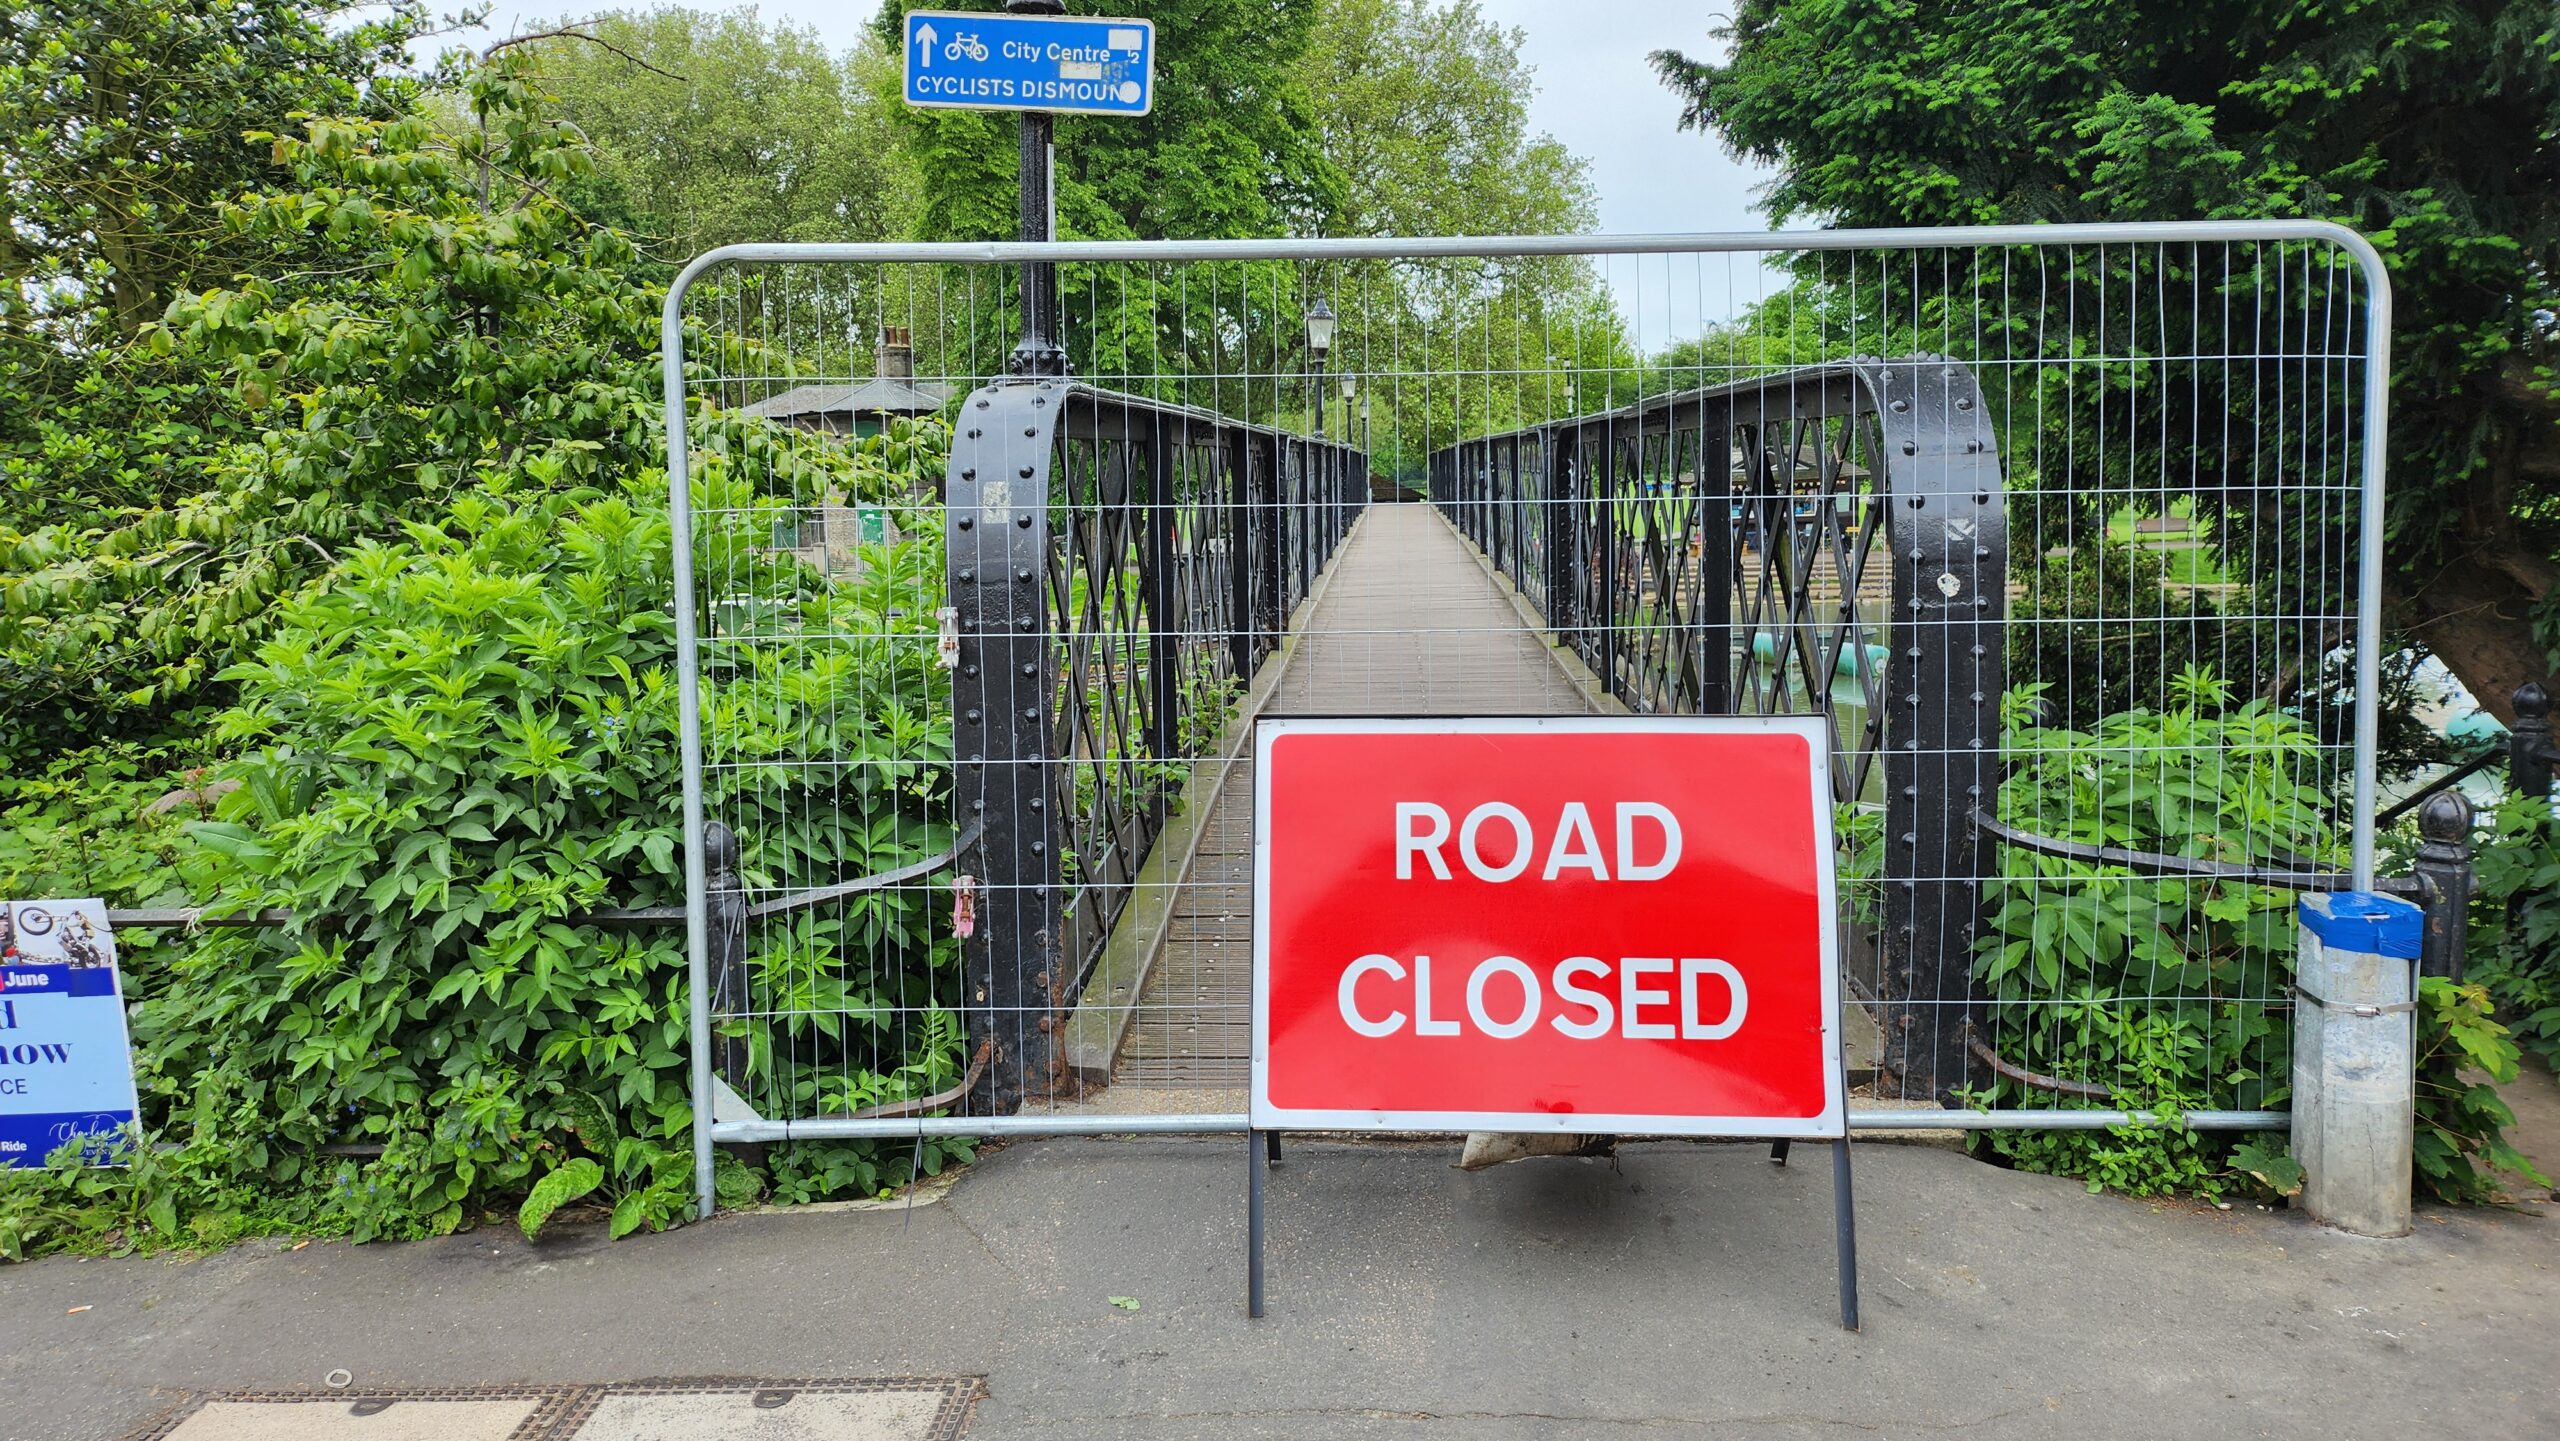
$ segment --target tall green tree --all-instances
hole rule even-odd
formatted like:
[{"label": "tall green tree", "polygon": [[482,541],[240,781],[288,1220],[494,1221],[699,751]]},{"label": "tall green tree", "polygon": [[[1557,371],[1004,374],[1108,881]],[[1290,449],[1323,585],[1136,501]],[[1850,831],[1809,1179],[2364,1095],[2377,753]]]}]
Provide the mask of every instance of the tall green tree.
[{"label": "tall green tree", "polygon": [[212,223],[211,203],[280,175],[280,164],[245,132],[279,126],[294,112],[379,113],[413,88],[393,67],[419,23],[420,8],[290,0],[30,0],[0,8],[0,331],[42,326],[55,341],[102,343],[137,334],[189,280],[245,252]]},{"label": "tall green tree", "polygon": [[[285,166],[248,132],[281,127],[298,111],[375,115],[413,91],[411,80],[386,70],[418,23],[413,6],[352,8],[290,0],[171,4],[107,0],[38,0],[0,7],[0,549],[7,530],[85,522],[184,496],[201,481],[197,461],[235,431],[200,366],[139,350],[132,342],[178,293],[223,281],[256,253],[216,222],[218,201],[285,176]],[[0,660],[0,687],[12,679]]]},{"label": "tall green tree", "polygon": [[448,132],[421,115],[328,118],[252,138],[282,171],[279,179],[221,203],[208,218],[229,244],[263,257],[230,282],[180,292],[140,346],[218,388],[221,436],[172,436],[163,462],[190,483],[168,502],[19,528],[0,519],[0,672],[11,686],[0,751],[29,759],[117,735],[146,735],[223,696],[220,672],[265,636],[277,604],[326,571],[351,545],[396,534],[404,522],[472,483],[576,484],[651,461],[658,326],[645,271],[625,234],[592,223],[554,197],[591,168],[573,133],[542,114],[523,68],[504,57],[472,81],[471,110],[489,123]]},{"label": "tall green tree", "polygon": [[104,0],[32,0],[0,8],[0,698],[0,755],[23,777],[35,756],[114,734],[153,735],[172,714],[166,692],[134,702],[138,681],[105,679],[117,666],[80,646],[25,645],[30,627],[67,641],[57,606],[83,607],[100,597],[70,584],[63,567],[133,521],[202,491],[217,457],[251,433],[215,358],[161,351],[139,343],[174,299],[258,264],[285,271],[321,265],[318,246],[280,247],[224,227],[218,209],[230,197],[291,179],[290,161],[254,132],[283,129],[302,111],[381,117],[415,94],[402,49],[421,23],[416,5],[356,7],[319,0],[214,0],[183,4]]},{"label": "tall green tree", "polygon": [[1311,97],[1324,152],[1345,177],[1341,202],[1326,222],[1327,233],[1341,235],[1534,235],[1574,233],[1592,225],[1596,206],[1585,163],[1552,136],[1529,129],[1527,104],[1536,87],[1524,33],[1489,22],[1473,0],[1326,0],[1298,68],[1301,85]]},{"label": "tall green tree", "polygon": [[[1527,106],[1536,84],[1522,32],[1490,22],[1473,0],[1326,0],[1298,69],[1315,111],[1325,154],[1344,175],[1342,201],[1324,222],[1324,233],[1344,236],[1570,234],[1592,226],[1596,206],[1585,163],[1550,135],[1531,130]],[[1380,468],[1416,476],[1426,453],[1462,434],[1507,429],[1605,399],[1610,377],[1626,359],[1623,328],[1592,265],[1572,257],[1498,262],[1365,262],[1328,268],[1314,278],[1343,315],[1335,369],[1367,373],[1364,435]],[[1565,378],[1570,370],[1588,377],[1578,389]]]},{"label": "tall green tree", "polygon": [[2541,0],[2205,5],[2144,0],[2005,0],[1963,7],[1910,0],[1744,0],[1720,35],[1733,49],[1722,64],[1662,51],[1655,64],[1686,106],[1682,121],[1777,169],[1767,205],[1777,218],[1810,217],[1845,225],[2310,216],[2344,221],[2371,237],[2387,256],[2396,297],[2388,599],[2393,617],[2449,664],[2483,703],[2502,712],[2520,682],[2547,676],[2560,630],[2560,378],[2560,24]]},{"label": "tall green tree", "polygon": [[865,241],[903,236],[910,224],[915,175],[895,134],[879,71],[896,63],[870,37],[844,56],[831,52],[813,29],[786,21],[766,22],[751,9],[716,12],[673,6],[659,10],[611,12],[531,43],[534,76],[551,94],[558,113],[581,132],[595,154],[596,174],[583,197],[591,214],[619,211],[628,226],[678,260],[722,244],[758,241]]}]

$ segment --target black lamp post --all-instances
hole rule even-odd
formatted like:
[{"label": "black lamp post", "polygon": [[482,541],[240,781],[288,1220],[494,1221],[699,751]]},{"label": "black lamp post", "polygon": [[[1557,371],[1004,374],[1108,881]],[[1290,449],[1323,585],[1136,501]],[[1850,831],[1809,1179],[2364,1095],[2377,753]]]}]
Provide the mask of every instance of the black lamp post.
[{"label": "black lamp post", "polygon": [[1324,396],[1324,379],[1327,358],[1337,325],[1337,317],[1324,297],[1319,295],[1305,317],[1306,335],[1314,381],[1314,428],[1319,439],[1325,435]]}]

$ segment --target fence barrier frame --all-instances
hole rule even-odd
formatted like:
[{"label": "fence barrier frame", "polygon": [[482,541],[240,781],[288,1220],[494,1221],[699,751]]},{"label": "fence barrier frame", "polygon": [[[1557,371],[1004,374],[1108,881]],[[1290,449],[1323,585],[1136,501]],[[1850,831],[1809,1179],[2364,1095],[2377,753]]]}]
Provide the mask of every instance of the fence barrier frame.
[{"label": "fence barrier frame", "polygon": [[[1019,263],[1326,261],[1848,251],[1914,251],[1931,248],[2180,243],[2318,242],[2343,251],[2363,281],[2361,514],[2356,562],[2350,879],[2356,890],[2374,890],[2377,733],[2392,294],[2383,259],[2370,242],[2346,227],[2323,221],[2190,221],[2111,224],[1971,226],[1680,235],[1020,243],[749,244],[720,247],[694,258],[669,286],[662,311],[662,361],[671,517],[683,818],[695,1169],[701,1215],[712,1211],[714,1143],[817,1137],[1247,1132],[1245,1115],[964,1116],[778,1121],[718,1120],[713,1114],[715,1048],[711,1020],[713,912],[724,905],[707,857],[701,688],[684,342],[686,296],[699,278],[722,264],[808,263],[1009,265]],[[2077,1129],[2141,1123],[2145,1113],[2110,1110],[2003,1112],[1852,1110],[1851,1125],[1864,1129],[1981,1128],[2014,1124]],[[2184,1124],[2200,1129],[2281,1129],[2282,1111],[2187,1112]],[[1253,445],[1240,422],[1225,422],[1238,454],[1267,449],[1270,464],[1232,470],[1238,492],[1280,470],[1277,438]],[[1041,380],[1022,378],[981,393],[1036,412]],[[1016,732],[1037,747],[1046,718],[1030,718]],[[1020,472],[1011,439],[1018,426],[998,437],[1005,460]],[[1545,612],[1562,627],[1569,613],[1553,593]],[[1276,629],[1281,617],[1256,615],[1253,630]],[[1507,534],[1499,544],[1516,550],[1532,538]],[[964,467],[955,441],[952,476]]]}]

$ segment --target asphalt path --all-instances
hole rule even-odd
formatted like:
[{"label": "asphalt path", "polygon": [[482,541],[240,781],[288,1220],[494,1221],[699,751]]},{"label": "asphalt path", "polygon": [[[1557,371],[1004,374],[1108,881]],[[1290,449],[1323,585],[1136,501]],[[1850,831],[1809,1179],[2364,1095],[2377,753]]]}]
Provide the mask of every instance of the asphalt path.
[{"label": "asphalt path", "polygon": [[1242,1140],[1071,1140],[1015,1144],[988,1155],[942,1199],[908,1209],[747,1214],[615,1244],[589,1224],[529,1244],[507,1226],[416,1245],[250,1244],[198,1259],[54,1260],[0,1269],[0,1437],[118,1438],[189,1391],[315,1387],[340,1368],[359,1386],[525,1385],[688,1377],[984,1376],[972,1438],[1904,1436],[1947,1430],[2020,1437],[2543,1435],[2560,1422],[2560,1225],[2543,1208],[2422,1212],[2415,1235],[2391,1242],[2344,1238],[2282,1211],[2123,1199],[1909,1144],[1857,1150],[1866,1330],[1844,1334],[1834,1314],[1828,1163],[1814,1147],[1780,1170],[1759,1146],[1647,1142],[1609,1160],[1539,1159],[1470,1175],[1454,1171],[1455,1144],[1294,1143],[1271,1177],[1270,1314],[1244,1316],[1245,1156]]}]

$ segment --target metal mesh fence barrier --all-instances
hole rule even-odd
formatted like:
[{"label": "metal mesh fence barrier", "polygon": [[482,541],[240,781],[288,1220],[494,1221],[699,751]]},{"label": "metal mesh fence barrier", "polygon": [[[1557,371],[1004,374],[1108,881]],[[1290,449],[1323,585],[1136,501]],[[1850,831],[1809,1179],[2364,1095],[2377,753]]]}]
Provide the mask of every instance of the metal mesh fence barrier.
[{"label": "metal mesh fence barrier", "polygon": [[[2327,226],[2209,225],[1693,239],[737,248],[699,261],[669,300],[669,390],[675,481],[690,560],[689,797],[702,1078],[719,1138],[1241,1128],[1251,928],[1249,722],[1258,713],[1819,712],[1835,739],[1850,1050],[1862,1118],[1953,1105],[1990,1124],[2086,1124],[2163,1107],[2222,1124],[2264,1124],[2284,1105],[2294,893],[2370,879],[2380,350],[2389,322],[2369,248]],[[1070,377],[1012,376],[1020,260],[1054,263]],[[715,438],[752,419],[787,430],[786,463],[734,466]]]}]

